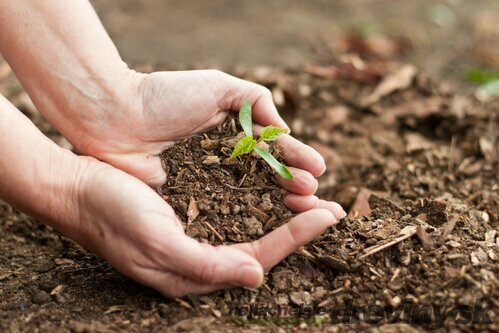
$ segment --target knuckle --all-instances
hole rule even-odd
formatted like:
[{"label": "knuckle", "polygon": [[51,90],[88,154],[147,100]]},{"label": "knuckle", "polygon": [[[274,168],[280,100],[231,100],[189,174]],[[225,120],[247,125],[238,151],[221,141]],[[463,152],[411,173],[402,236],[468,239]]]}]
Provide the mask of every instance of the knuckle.
[{"label": "knuckle", "polygon": [[260,85],[258,85],[260,91],[260,95],[267,98],[272,98],[272,93],[270,89],[264,86]]}]

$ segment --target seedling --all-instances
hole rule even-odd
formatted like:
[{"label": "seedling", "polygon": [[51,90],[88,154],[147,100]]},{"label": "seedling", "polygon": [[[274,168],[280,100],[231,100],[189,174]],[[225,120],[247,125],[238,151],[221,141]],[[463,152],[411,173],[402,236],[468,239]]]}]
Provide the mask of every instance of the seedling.
[{"label": "seedling", "polygon": [[260,132],[258,140],[255,140],[253,136],[252,125],[252,113],[250,101],[244,101],[239,112],[239,121],[244,131],[245,136],[239,140],[235,146],[230,158],[234,158],[241,155],[248,154],[254,151],[260,156],[283,178],[288,180],[293,179],[293,175],[286,166],[277,161],[273,155],[268,150],[255,146],[262,141],[276,141],[280,135],[287,132],[289,130],[276,127],[271,125],[263,128]]},{"label": "seedling", "polygon": [[477,94],[482,96],[497,97],[499,96],[499,72],[489,71],[475,68],[471,68],[466,71],[466,77],[468,81],[479,85],[477,92]]}]

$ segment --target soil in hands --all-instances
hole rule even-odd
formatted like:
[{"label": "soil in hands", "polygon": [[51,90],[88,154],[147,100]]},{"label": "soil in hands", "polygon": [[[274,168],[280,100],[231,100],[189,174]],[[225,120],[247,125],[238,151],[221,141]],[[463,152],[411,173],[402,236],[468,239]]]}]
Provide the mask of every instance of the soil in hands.
[{"label": "soil in hands", "polygon": [[[292,213],[283,205],[283,198],[286,192],[277,182],[278,175],[255,153],[233,158],[229,158],[236,143],[244,134],[236,118],[230,117],[216,128],[202,135],[188,138],[165,150],[161,155],[162,161],[168,178],[159,191],[165,200],[170,204],[185,227],[187,235],[212,244],[243,242],[254,240],[278,226],[291,217]],[[278,156],[280,147],[272,143],[269,148]]]}]

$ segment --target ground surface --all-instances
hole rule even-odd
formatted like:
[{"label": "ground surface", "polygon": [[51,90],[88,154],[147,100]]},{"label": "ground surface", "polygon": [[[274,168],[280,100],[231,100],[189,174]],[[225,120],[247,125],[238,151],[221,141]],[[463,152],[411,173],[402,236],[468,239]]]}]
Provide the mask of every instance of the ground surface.
[{"label": "ground surface", "polygon": [[463,67],[473,65],[499,68],[499,2],[495,0],[432,0],[410,1],[372,0],[319,0],[305,1],[295,0],[253,1],[219,0],[208,1],[190,0],[180,2],[173,0],[93,0],[94,4],[105,25],[126,61],[135,65],[161,64],[163,68],[185,68],[213,66],[225,69],[237,67],[276,66],[283,68],[300,67],[305,63],[330,57],[326,51],[331,45],[337,52],[341,51],[346,31],[360,30],[369,35],[400,37],[407,42],[411,50],[405,58],[438,79],[461,79]]},{"label": "ground surface", "polygon": [[[351,215],[317,240],[292,255],[268,274],[264,286],[257,290],[237,289],[172,301],[123,277],[99,259],[46,227],[3,204],[0,211],[0,284],[1,330],[9,332],[38,330],[43,331],[160,331],[175,330],[200,331],[225,329],[263,331],[285,327],[318,331],[378,330],[382,332],[402,332],[434,328],[496,331],[498,323],[498,241],[497,228],[499,199],[497,180],[497,103],[484,103],[450,93],[447,86],[433,84],[413,67],[388,65],[381,71],[368,71],[370,64],[365,63],[361,72],[344,63],[336,68],[314,66],[306,72],[251,72],[238,74],[269,85],[295,135],[318,149],[326,159],[329,170],[321,179],[319,192],[323,197],[339,200]],[[221,241],[216,233],[232,238],[252,233],[255,226],[243,223],[236,229],[230,229],[226,219],[216,219],[213,215],[223,215],[221,202],[215,209],[190,224],[196,228],[194,236],[216,243]],[[166,190],[167,200],[173,200],[183,219],[188,197],[174,188]],[[26,109],[43,131],[60,141],[52,129]],[[176,180],[182,182],[179,165],[172,165]],[[212,195],[201,189],[197,197]],[[260,216],[253,210],[247,216]],[[260,202],[252,202],[261,211]],[[273,187],[271,177],[265,182]]]},{"label": "ground surface", "polygon": [[[350,213],[348,218],[274,268],[260,290],[237,289],[172,301],[121,276],[102,260],[29,217],[0,202],[0,332],[38,331],[42,332],[201,331],[327,331],[414,332],[437,328],[442,331],[497,331],[499,326],[498,235],[499,204],[497,143],[499,102],[478,102],[464,86],[466,96],[454,93],[447,84],[431,83],[421,71],[385,59],[412,59],[436,75],[461,83],[461,72],[451,64],[478,63],[492,67],[497,56],[489,47],[493,24],[483,18],[498,4],[493,1],[446,1],[433,15],[439,24],[424,21],[435,2],[423,1],[404,6],[392,1],[351,1],[324,2],[274,1],[271,11],[244,2],[219,0],[214,2],[186,1],[183,8],[166,1],[133,1],[94,1],[126,59],[137,65],[160,63],[156,68],[187,67],[199,63],[232,67],[235,74],[271,87],[276,103],[290,124],[294,135],[320,150],[328,165],[328,171],[320,180],[320,196],[339,201]],[[195,237],[215,243],[221,241],[213,230],[232,241],[247,236],[246,224],[229,233],[226,219],[219,225],[213,215],[223,214],[222,209],[210,211],[200,209],[200,215],[190,223]],[[0,90],[58,144],[68,145],[38,114],[5,68],[0,65]],[[411,50],[400,53],[402,42],[359,41],[333,26],[333,20],[344,27],[374,21],[383,34],[400,31],[410,40]],[[172,188],[161,193],[176,201],[181,218],[187,219],[191,199]],[[360,52],[369,62],[356,56],[336,57],[318,41],[329,36],[334,40],[333,50]],[[245,53],[243,46],[249,40],[256,39],[259,49]],[[206,21],[185,19],[185,12],[207,17]],[[445,29],[449,8],[455,14],[453,24]],[[478,56],[469,50],[472,46],[486,47]],[[162,44],[171,41],[176,47],[166,52]],[[280,192],[275,189],[270,201],[274,204]],[[287,69],[263,69],[260,65],[271,65]],[[266,34],[274,25],[279,27],[274,35]],[[141,15],[150,19],[128,23]],[[266,186],[274,186],[272,178],[265,178]],[[280,20],[268,13],[284,13]],[[253,205],[262,212],[261,201]],[[242,15],[248,24],[241,26]],[[241,63],[250,70],[238,69]]]}]

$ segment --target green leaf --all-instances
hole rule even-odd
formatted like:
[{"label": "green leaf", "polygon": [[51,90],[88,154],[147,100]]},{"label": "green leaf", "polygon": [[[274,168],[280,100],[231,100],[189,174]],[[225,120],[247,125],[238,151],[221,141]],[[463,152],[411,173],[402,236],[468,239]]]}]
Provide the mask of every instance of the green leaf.
[{"label": "green leaf", "polygon": [[269,125],[271,126],[264,127],[260,132],[260,138],[265,141],[273,141],[277,139],[280,135],[287,132],[289,130]]},{"label": "green leaf", "polygon": [[257,141],[252,138],[247,136],[239,140],[234,148],[234,150],[231,155],[230,158],[232,158],[252,152],[255,147],[257,143]]},{"label": "green leaf", "polygon": [[466,79],[470,82],[482,85],[485,84],[498,80],[499,80],[499,73],[492,71],[484,70],[476,68],[470,68],[465,71]]},{"label": "green leaf", "polygon": [[260,155],[273,169],[277,171],[280,176],[285,179],[289,180],[293,179],[293,175],[292,174],[286,166],[282,164],[274,158],[274,156],[267,150],[257,147],[253,148],[259,156]]},{"label": "green leaf", "polygon": [[245,101],[244,101],[240,109],[239,114],[239,120],[242,127],[247,137],[253,137],[252,128],[252,109],[251,102],[247,100]]}]

